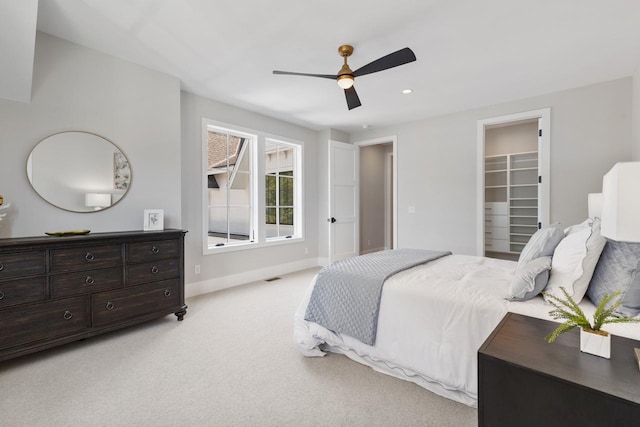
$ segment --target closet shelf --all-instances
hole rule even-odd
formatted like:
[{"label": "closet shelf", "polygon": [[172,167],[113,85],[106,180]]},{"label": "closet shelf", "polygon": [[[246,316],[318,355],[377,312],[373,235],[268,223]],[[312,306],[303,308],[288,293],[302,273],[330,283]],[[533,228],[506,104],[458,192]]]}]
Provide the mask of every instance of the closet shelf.
[{"label": "closet shelf", "polygon": [[[492,252],[516,255],[520,253],[528,240],[537,231],[538,217],[538,151],[533,151],[520,152],[485,156],[484,168],[485,188],[485,248],[486,252]],[[522,222],[529,224],[518,224]]]}]

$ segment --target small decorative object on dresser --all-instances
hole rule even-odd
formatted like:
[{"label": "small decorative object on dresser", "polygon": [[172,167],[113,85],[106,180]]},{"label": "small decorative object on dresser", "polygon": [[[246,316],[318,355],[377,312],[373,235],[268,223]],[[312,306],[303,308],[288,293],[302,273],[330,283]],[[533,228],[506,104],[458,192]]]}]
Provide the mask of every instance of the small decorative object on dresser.
[{"label": "small decorative object on dresser", "polygon": [[150,232],[139,231],[72,235],[64,237],[32,237],[0,239],[0,361],[20,356],[136,324],[173,313],[181,320],[186,313],[184,301],[184,230],[165,230]]},{"label": "small decorative object on dresser", "polygon": [[10,225],[9,223],[11,219],[11,217],[9,214],[11,206],[11,203],[5,203],[1,195],[0,196],[0,238],[5,235],[10,235],[9,229]]},{"label": "small decorative object on dresser", "polygon": [[161,209],[148,209],[144,211],[144,224],[143,229],[144,231],[155,230],[164,230],[164,211]]},{"label": "small decorative object on dresser", "polygon": [[639,318],[616,317],[614,314],[622,302],[618,292],[606,295],[598,305],[593,316],[592,324],[564,287],[560,287],[565,298],[563,299],[549,293],[544,293],[547,301],[556,308],[549,313],[555,320],[566,320],[545,338],[552,344],[559,335],[580,326],[580,351],[609,359],[610,355],[610,342],[611,338],[609,333],[600,329],[606,323],[619,323],[640,322]]}]

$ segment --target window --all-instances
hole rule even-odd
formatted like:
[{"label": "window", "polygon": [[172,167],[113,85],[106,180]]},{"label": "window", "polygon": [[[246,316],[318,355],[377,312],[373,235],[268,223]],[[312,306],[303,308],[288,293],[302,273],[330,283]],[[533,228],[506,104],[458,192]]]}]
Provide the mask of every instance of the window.
[{"label": "window", "polygon": [[203,118],[203,163],[204,167],[203,186],[203,254],[213,253],[263,245],[284,244],[303,237],[302,175],[302,144],[265,135],[252,130],[233,128],[228,125]]},{"label": "window", "polygon": [[255,204],[253,200],[255,190],[252,184],[254,172],[252,165],[252,158],[254,154],[255,136],[249,135],[208,126],[207,131],[207,217],[207,247],[218,247],[255,241],[255,224],[253,212]]},{"label": "window", "polygon": [[266,239],[281,238],[290,238],[298,234],[298,230],[296,217],[297,181],[296,171],[297,167],[299,146],[278,141],[267,139],[265,146],[265,205]]}]

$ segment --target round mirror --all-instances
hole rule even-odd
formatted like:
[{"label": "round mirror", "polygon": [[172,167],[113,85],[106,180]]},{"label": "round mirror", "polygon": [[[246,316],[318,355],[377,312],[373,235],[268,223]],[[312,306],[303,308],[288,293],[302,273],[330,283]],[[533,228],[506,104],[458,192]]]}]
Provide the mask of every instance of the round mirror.
[{"label": "round mirror", "polygon": [[129,189],[131,182],[131,172],[128,160],[122,151],[113,143],[98,135],[85,132],[62,132],[50,136],[39,142],[31,152],[27,161],[27,176],[34,190],[45,200],[56,207],[73,212],[93,212],[103,210],[116,204]]}]

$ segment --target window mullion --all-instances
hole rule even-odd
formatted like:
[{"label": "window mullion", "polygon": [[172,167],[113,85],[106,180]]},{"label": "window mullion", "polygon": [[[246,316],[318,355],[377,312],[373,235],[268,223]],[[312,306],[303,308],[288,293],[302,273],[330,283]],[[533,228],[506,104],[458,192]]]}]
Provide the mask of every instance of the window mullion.
[{"label": "window mullion", "polygon": [[280,228],[280,149],[281,145],[277,145],[276,152],[276,194],[276,223],[277,237],[281,237]]},{"label": "window mullion", "polygon": [[230,240],[230,194],[231,187],[230,183],[229,162],[229,132],[226,135],[226,141],[225,154],[226,160],[225,162],[227,179],[226,180],[226,226],[227,244]]}]

